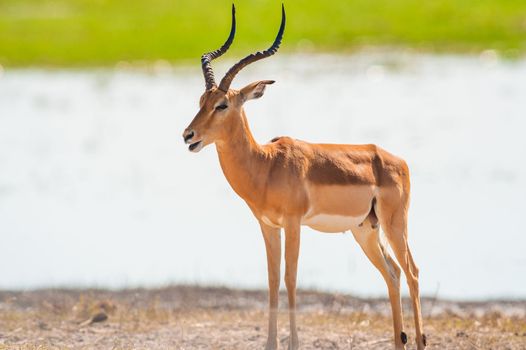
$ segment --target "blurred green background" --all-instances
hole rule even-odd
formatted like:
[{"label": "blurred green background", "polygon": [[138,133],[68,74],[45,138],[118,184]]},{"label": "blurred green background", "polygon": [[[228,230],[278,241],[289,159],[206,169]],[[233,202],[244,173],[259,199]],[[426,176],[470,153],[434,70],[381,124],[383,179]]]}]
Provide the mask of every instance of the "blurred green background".
[{"label": "blurred green background", "polygon": [[[151,61],[162,59],[174,62],[196,61],[203,52],[216,48],[224,41],[229,29],[231,1],[209,0],[0,0],[0,64],[10,67],[23,66],[108,66],[120,61]],[[335,0],[331,1],[313,0],[309,1],[285,1],[288,20],[283,51],[309,51],[348,52],[368,46],[410,47],[420,50],[434,52],[479,52],[485,49],[495,49],[504,56],[519,57],[526,51],[526,0]],[[281,2],[257,0],[236,1],[238,24],[237,37],[230,54],[238,55],[264,48],[272,42],[279,24]]]}]

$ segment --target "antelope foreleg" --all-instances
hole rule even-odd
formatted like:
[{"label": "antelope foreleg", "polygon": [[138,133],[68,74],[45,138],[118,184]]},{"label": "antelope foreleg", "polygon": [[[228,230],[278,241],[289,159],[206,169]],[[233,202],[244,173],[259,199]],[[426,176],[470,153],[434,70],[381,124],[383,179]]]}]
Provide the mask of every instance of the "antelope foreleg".
[{"label": "antelope foreleg", "polygon": [[265,243],[267,259],[269,294],[269,308],[268,331],[266,350],[274,350],[278,348],[277,331],[277,318],[280,280],[281,245],[281,233],[279,228],[273,228],[260,222],[260,224]]},{"label": "antelope foreleg", "polygon": [[296,324],[296,290],[297,266],[299,254],[300,238],[300,223],[295,221],[289,222],[285,229],[285,260],[286,264],[285,279],[288,294],[290,326],[289,350],[295,350],[299,348],[299,343]]}]

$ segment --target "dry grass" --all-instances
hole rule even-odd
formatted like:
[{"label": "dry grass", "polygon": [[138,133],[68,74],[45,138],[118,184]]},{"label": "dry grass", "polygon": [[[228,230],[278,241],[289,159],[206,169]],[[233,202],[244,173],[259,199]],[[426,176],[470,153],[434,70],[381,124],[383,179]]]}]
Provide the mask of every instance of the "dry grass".
[{"label": "dry grass", "polygon": [[[266,336],[266,293],[258,291],[242,291],[217,288],[172,287],[156,290],[129,290],[113,292],[101,290],[76,291],[66,290],[48,290],[28,292],[0,292],[0,349],[42,350],[47,349],[263,349]],[[392,340],[389,306],[386,300],[359,299],[347,296],[302,291],[299,295],[298,323],[302,349],[390,349]],[[459,303],[424,299],[425,329],[429,339],[429,349],[526,349],[526,302],[518,301],[511,302]],[[284,349],[288,335],[286,304],[282,304],[279,321],[281,341]],[[406,328],[412,349],[413,327],[411,317],[406,317]],[[105,319],[99,315],[106,315],[108,319],[95,323],[93,318]],[[411,314],[409,306],[404,304],[407,316]]]}]

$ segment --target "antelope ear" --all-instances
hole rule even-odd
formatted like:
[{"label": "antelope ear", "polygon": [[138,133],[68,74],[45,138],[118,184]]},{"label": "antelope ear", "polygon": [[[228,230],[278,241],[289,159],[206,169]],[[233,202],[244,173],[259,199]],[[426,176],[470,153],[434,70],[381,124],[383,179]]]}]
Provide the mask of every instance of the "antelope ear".
[{"label": "antelope ear", "polygon": [[266,86],[266,85],[270,85],[274,83],[276,81],[270,80],[264,80],[260,81],[254,82],[246,86],[240,90],[240,94],[242,103],[243,103],[248,100],[260,98],[264,93]]}]

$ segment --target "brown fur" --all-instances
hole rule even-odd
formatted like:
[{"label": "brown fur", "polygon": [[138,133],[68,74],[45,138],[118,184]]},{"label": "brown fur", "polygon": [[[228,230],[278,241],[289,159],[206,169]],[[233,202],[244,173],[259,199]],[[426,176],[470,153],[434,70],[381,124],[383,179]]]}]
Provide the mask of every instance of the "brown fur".
[{"label": "brown fur", "polygon": [[[300,226],[304,223],[327,232],[335,232],[338,226],[332,227],[332,220],[348,220],[362,217],[365,225],[354,225],[349,228],[368,257],[381,273],[387,283],[393,314],[394,341],[396,349],[406,349],[401,337],[403,326],[399,283],[400,269],[380,241],[378,223],[383,229],[399,263],[407,278],[413,303],[418,349],[424,349],[418,283],[418,270],[411,256],[407,242],[407,213],[409,205],[410,180],[408,166],[404,161],[375,145],[314,144],[285,137],[273,138],[270,144],[260,145],[255,141],[250,131],[243,107],[244,101],[262,96],[266,86],[273,81],[260,81],[248,85],[240,91],[230,89],[226,94],[214,88],[204,93],[200,101],[200,110],[183,135],[190,144],[201,141],[203,146],[215,142],[223,173],[234,191],[245,200],[259,222],[266,244],[269,275],[269,334],[266,349],[275,349],[277,345],[277,305],[281,248],[280,235],[281,228],[285,229],[285,280],[289,296],[290,332],[289,348],[296,349],[298,345],[295,316],[295,298],[297,263],[299,252]],[[227,103],[228,109],[217,111],[216,106]]]}]

